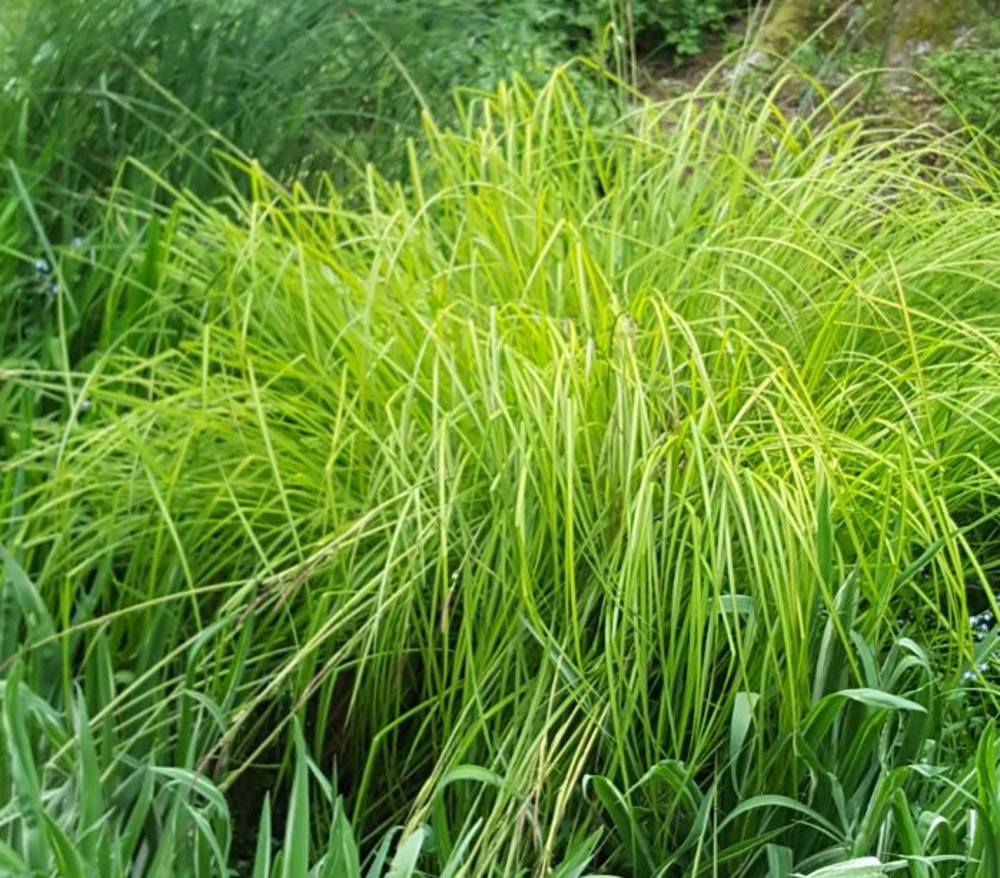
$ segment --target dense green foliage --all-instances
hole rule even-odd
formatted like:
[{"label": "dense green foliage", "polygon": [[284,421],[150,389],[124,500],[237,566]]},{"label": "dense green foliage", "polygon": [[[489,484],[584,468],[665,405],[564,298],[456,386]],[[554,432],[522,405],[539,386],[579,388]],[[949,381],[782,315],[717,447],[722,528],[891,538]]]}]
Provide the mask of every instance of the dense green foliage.
[{"label": "dense green foliage", "polygon": [[[207,162],[209,148],[233,144],[283,178],[303,179],[315,170],[390,158],[417,125],[422,107],[445,112],[455,85],[489,86],[513,69],[529,73],[552,60],[535,32],[510,33],[518,21],[530,27],[516,1],[492,12],[477,4],[456,0],[450,15],[417,2],[331,3],[297,0],[277,5],[246,0],[213,2],[69,0],[31,4],[20,25],[20,37],[7,46],[5,78],[7,95],[23,103],[28,134],[17,146],[34,159],[59,148],[47,173],[62,172],[69,191],[110,185],[122,158],[132,156],[196,189],[203,189],[212,170],[188,166]],[[136,173],[129,181],[147,179]]]},{"label": "dense green foliage", "polygon": [[1000,138],[1000,26],[993,28],[992,42],[980,45],[958,47],[950,50],[934,52],[929,56],[927,63],[937,85],[948,102],[949,110],[953,117],[962,123],[974,126],[992,137],[994,141]]},{"label": "dense green foliage", "polygon": [[698,54],[706,47],[707,41],[723,32],[725,23],[735,15],[745,14],[757,4],[752,0],[595,0],[523,0],[525,16],[543,25],[546,30],[560,34],[564,40],[592,33],[612,21],[620,32],[633,38],[640,49],[655,56],[668,55],[679,61]]},{"label": "dense green foliage", "polygon": [[696,55],[705,48],[706,37],[721,33],[726,19],[736,13],[746,13],[754,4],[745,0],[635,0],[629,3],[618,0],[605,0],[604,4],[597,4],[608,18],[619,17],[633,32],[638,41],[648,49],[666,48],[680,58]]},{"label": "dense green foliage", "polygon": [[[20,75],[2,141],[9,185],[0,204],[0,295],[5,303],[0,372],[0,870],[15,875],[489,876],[876,876],[995,876],[1000,870],[1000,753],[994,584],[1000,572],[1000,201],[1000,174],[976,140],[856,118],[836,95],[798,119],[782,114],[776,95],[702,91],[653,104],[581,63],[493,86],[489,67],[453,69],[479,87],[448,106],[445,57],[398,65],[416,25],[317,19],[316,27],[396,49],[362,66],[308,43],[307,13],[328,7],[299,0],[289,25],[254,4],[107,4],[105,38],[80,4],[72,7],[79,42],[40,6],[18,24],[65,48],[4,57]],[[512,38],[532,74],[542,7],[523,5],[524,39],[454,19],[486,48]],[[363,92],[398,109],[357,120],[348,110]],[[433,112],[406,114],[415,86]],[[304,58],[266,51],[300,38]],[[149,53],[119,54],[129,34]],[[67,69],[92,85],[67,89]]]}]

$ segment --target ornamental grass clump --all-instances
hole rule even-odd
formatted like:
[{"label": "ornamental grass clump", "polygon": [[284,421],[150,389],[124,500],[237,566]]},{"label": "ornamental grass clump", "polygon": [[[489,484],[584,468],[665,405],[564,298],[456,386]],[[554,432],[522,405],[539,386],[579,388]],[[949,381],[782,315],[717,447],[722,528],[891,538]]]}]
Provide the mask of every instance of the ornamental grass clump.
[{"label": "ornamental grass clump", "polygon": [[[452,118],[452,91],[458,87],[491,87],[513,67],[541,81],[565,50],[536,14],[526,16],[528,0],[505,3],[502,12],[471,0],[459,0],[447,10],[430,10],[419,0],[371,0],[363,4],[334,0],[288,0],[279,4],[254,0],[8,0],[0,5],[0,309],[0,368],[30,362],[43,368],[83,368],[94,343],[120,316],[103,296],[107,273],[122,250],[156,244],[157,228],[147,226],[147,202],[166,209],[179,189],[206,199],[223,199],[247,178],[227,173],[227,155],[261,162],[276,179],[314,186],[324,171],[347,191],[375,161],[387,177],[406,173],[405,140],[419,133],[421,112],[430,108],[438,118]],[[96,276],[59,276],[64,253],[71,264],[79,247],[99,250]],[[0,397],[0,422],[45,413],[46,407]],[[129,204],[128,218],[118,213],[107,228],[107,202]],[[0,434],[0,456],[14,449]]]},{"label": "ornamental grass clump", "polygon": [[[699,92],[666,105],[643,105],[614,124],[597,125],[562,72],[539,92],[518,81],[470,104],[456,129],[427,125],[405,186],[369,170],[361,203],[328,186],[319,197],[275,184],[254,164],[245,167],[252,195],[220,207],[182,197],[158,241],[155,287],[125,336],[108,340],[88,373],[71,375],[63,419],[12,465],[24,484],[11,520],[21,560],[50,609],[68,657],[106,637],[114,666],[131,672],[104,709],[127,737],[182,741],[177,705],[191,691],[217,707],[224,729],[200,757],[226,788],[276,746],[289,759],[287,716],[300,712],[311,757],[336,775],[356,829],[367,840],[394,823],[469,815],[468,874],[542,873],[599,822],[585,775],[626,791],[657,831],[656,850],[674,850],[689,832],[685,782],[706,790],[724,772],[736,704],[749,705],[760,755],[801,730],[826,695],[870,685],[871,656],[883,656],[906,626],[947,670],[973,662],[967,593],[993,604],[1000,461],[1000,249],[996,174],[955,140],[930,130],[872,133],[829,100],[808,118],[786,119],[770,97]],[[741,795],[801,793],[810,772],[798,762],[760,757],[740,783]],[[674,789],[636,783],[667,760],[682,779]],[[620,835],[597,854],[608,867],[635,861]],[[115,283],[143,289],[144,259],[120,265]],[[734,849],[752,872],[763,841]],[[452,782],[471,764],[490,782]],[[706,867],[705,850],[684,866],[687,875]],[[850,582],[849,613],[838,603]]]}]

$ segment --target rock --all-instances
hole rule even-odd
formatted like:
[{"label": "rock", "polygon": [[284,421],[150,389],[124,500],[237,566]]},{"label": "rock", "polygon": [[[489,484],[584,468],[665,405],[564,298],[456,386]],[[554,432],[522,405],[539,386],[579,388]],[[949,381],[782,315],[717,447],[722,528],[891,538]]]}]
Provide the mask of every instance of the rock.
[{"label": "rock", "polygon": [[910,68],[915,59],[934,48],[950,48],[963,39],[971,26],[983,20],[986,13],[980,0],[871,0],[854,8],[848,3],[838,5],[827,0],[779,0],[762,28],[757,41],[756,52],[790,54],[819,27],[828,21],[833,32],[848,26],[858,29],[865,44],[883,47],[887,66]]}]

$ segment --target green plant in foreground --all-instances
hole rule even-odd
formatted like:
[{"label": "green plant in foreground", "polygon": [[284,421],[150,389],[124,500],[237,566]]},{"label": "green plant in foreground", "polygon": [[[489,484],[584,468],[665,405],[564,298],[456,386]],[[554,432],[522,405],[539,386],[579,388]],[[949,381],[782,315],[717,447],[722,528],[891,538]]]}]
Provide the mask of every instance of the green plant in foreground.
[{"label": "green plant in foreground", "polygon": [[[0,810],[0,868],[6,876],[56,874],[64,878],[76,876],[213,876],[231,874],[233,821],[228,804],[216,784],[196,770],[157,763],[152,749],[133,761],[125,755],[132,746],[106,718],[88,716],[85,693],[77,689],[64,713],[26,684],[24,658],[1,654],[3,674],[0,686],[0,793],[5,804]],[[300,726],[294,725],[295,758],[283,837],[277,845],[272,841],[272,813],[269,795],[263,799],[253,861],[235,863],[235,874],[289,878],[312,876],[347,878],[362,875],[357,843],[340,799],[307,754]],[[421,826],[400,837],[396,830],[387,833],[365,865],[365,878],[402,877],[430,874],[416,869],[419,860],[439,863],[432,873],[445,878],[459,874],[464,854],[480,824],[470,823],[456,839],[439,808],[432,825]],[[34,644],[28,664],[53,678],[52,668],[45,669],[43,658],[52,658],[52,622],[33,587],[13,558],[4,554],[3,645],[8,647],[21,639]],[[315,831],[309,775],[318,780],[324,803],[333,809],[325,851],[314,858],[309,849]],[[93,673],[84,674],[84,686],[102,689],[112,699],[118,680],[107,661],[106,642],[98,639]],[[553,874],[553,878],[580,877],[593,854],[596,835],[584,840]],[[487,772],[466,766],[455,769],[442,783],[499,783]],[[15,637],[18,624],[32,624],[36,629],[23,638]],[[202,704],[214,715],[219,706]]]},{"label": "green plant in foreground", "polygon": [[219,790],[192,771],[148,762],[116,765],[106,759],[115,742],[93,734],[83,698],[76,699],[67,715],[56,712],[23,683],[21,665],[10,666],[0,682],[0,703],[3,713],[0,783],[4,804],[0,816],[4,827],[0,840],[0,867],[7,876],[56,874],[68,878],[96,875],[121,876],[132,874],[162,875],[182,874],[206,876],[227,874],[226,854],[229,842],[228,808]]},{"label": "green plant in foreground", "polygon": [[[797,869],[908,856],[865,811],[882,774],[921,790],[920,759],[896,729],[919,729],[929,686],[901,630],[946,678],[974,660],[966,586],[995,605],[999,371],[996,172],[955,140],[928,129],[875,136],[827,102],[809,118],[787,121],[771,98],[700,93],[596,125],[564,74],[537,91],[520,81],[466,107],[456,130],[428,125],[405,188],[369,171],[361,204],[330,185],[320,197],[285,189],[248,166],[248,198],[234,197],[224,208],[183,197],[160,219],[164,233],[148,260],[135,253],[109,273],[124,297],[155,275],[157,298],[136,309],[126,341],[109,337],[85,371],[69,372],[65,400],[88,399],[87,413],[67,404],[4,473],[25,485],[7,511],[9,542],[54,622],[42,642],[60,655],[62,689],[72,690],[74,656],[100,654],[123,682],[95,705],[138,760],[145,746],[188,770],[218,766],[218,786],[230,796],[239,776],[274,758],[288,773],[296,760],[286,720],[299,711],[309,758],[336,781],[360,847],[374,850],[389,827],[447,824],[465,840],[461,875],[549,874],[602,825],[610,828],[588,868],[638,872],[632,841],[607,806],[618,790],[632,819],[655,829],[652,867],[683,875],[756,874],[764,857]],[[993,756],[986,743],[974,775],[969,741],[951,734],[943,786],[981,784],[987,814]],[[752,758],[731,795],[726,777],[736,715]],[[681,859],[666,861],[690,837],[695,789],[716,811]],[[804,830],[779,835],[786,800],[809,810]],[[450,783],[455,771],[470,764],[500,783]],[[181,707],[194,699],[206,716],[195,735]],[[918,833],[924,857],[953,848]],[[979,849],[962,841],[954,847],[978,869]],[[969,823],[937,803],[944,814],[963,839]],[[839,591],[850,576],[855,596],[842,614]],[[826,746],[845,737],[871,746]],[[37,371],[14,382],[52,381]]]},{"label": "green plant in foreground", "polygon": [[[760,695],[744,692],[735,699],[726,750],[709,789],[703,791],[680,763],[667,760],[651,768],[624,793],[605,777],[584,777],[580,792],[598,802],[607,816],[606,833],[619,841],[627,869],[621,875],[701,874],[724,867],[730,875],[807,876],[881,875],[908,861],[911,875],[994,875],[1000,816],[994,793],[1000,744],[991,726],[980,739],[974,765],[948,764],[948,690],[921,648],[905,637],[880,665],[861,640],[852,642],[871,676],[868,687],[833,691],[817,700],[801,730],[782,746],[764,746]],[[142,762],[129,766],[106,756],[122,750],[109,726],[91,720],[79,695],[67,718],[25,685],[22,662],[16,661],[0,684],[1,742],[4,746],[0,781],[8,807],[0,812],[0,863],[7,874],[111,875],[227,875],[234,818],[216,785],[197,772]],[[262,876],[441,876],[465,875],[465,857],[481,827],[481,820],[467,820],[456,838],[442,796],[449,785],[503,786],[503,778],[471,766],[457,766],[443,779],[430,821],[404,832],[388,831],[364,861],[341,799],[309,756],[300,726],[295,723],[293,773],[280,839],[274,836],[270,795],[263,800],[253,858],[234,862],[235,874]],[[813,777],[807,795],[744,795],[761,759]],[[663,834],[645,802],[659,789],[680,801],[687,838],[662,850]],[[835,687],[844,670],[832,618],[814,634],[820,642],[816,680]],[[584,878],[603,834],[599,830],[575,843],[563,863],[549,873],[555,878]],[[839,609],[848,625],[854,612],[850,577],[838,594]],[[317,798],[328,826],[326,841],[310,854],[316,833]],[[24,592],[26,583],[8,558],[8,581]],[[853,856],[870,849],[884,856]]]},{"label": "green plant in foreground", "polygon": [[[707,874],[789,876],[881,875],[905,869],[909,875],[993,875],[1000,866],[997,856],[1000,827],[995,775],[1000,749],[994,726],[988,725],[974,750],[964,756],[953,727],[969,718],[953,697],[957,691],[933,667],[928,652],[903,635],[882,659],[852,630],[851,648],[865,669],[864,687],[840,689],[847,665],[835,632],[839,624],[851,627],[857,595],[850,575],[838,593],[838,613],[816,630],[815,701],[800,727],[784,741],[765,743],[756,737],[767,728],[760,693],[740,693],[735,700],[727,747],[707,787],[698,784],[680,763],[667,761],[653,767],[624,793],[606,778],[588,778],[620,842],[631,875]],[[681,845],[665,845],[662,828],[648,821],[644,801],[656,787],[683,802],[688,836]],[[773,794],[753,779],[759,771],[767,775],[789,774],[805,780],[798,795]]]}]

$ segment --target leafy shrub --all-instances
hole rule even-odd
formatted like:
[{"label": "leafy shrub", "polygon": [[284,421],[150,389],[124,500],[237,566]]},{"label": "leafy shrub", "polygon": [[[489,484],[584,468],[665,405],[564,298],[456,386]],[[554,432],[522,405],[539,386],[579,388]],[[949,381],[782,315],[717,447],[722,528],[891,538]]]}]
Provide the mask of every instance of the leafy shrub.
[{"label": "leafy shrub", "polygon": [[680,58],[696,55],[703,50],[706,35],[721,31],[728,15],[746,11],[748,4],[742,0],[639,0],[620,5],[626,6],[628,19],[638,38],[651,47],[661,45],[669,48]]},{"label": "leafy shrub", "polygon": [[666,51],[679,60],[699,54],[705,47],[706,36],[722,31],[727,20],[734,15],[746,12],[749,4],[743,0],[599,0],[595,3],[582,0],[558,0],[547,5],[546,19],[565,35],[593,33],[612,21],[620,33],[636,40],[641,51],[651,53]]},{"label": "leafy shrub", "polygon": [[996,138],[1000,137],[1000,45],[993,47],[963,47],[945,51],[938,51],[929,55],[927,63],[939,88],[948,102],[951,114],[966,123]]}]

